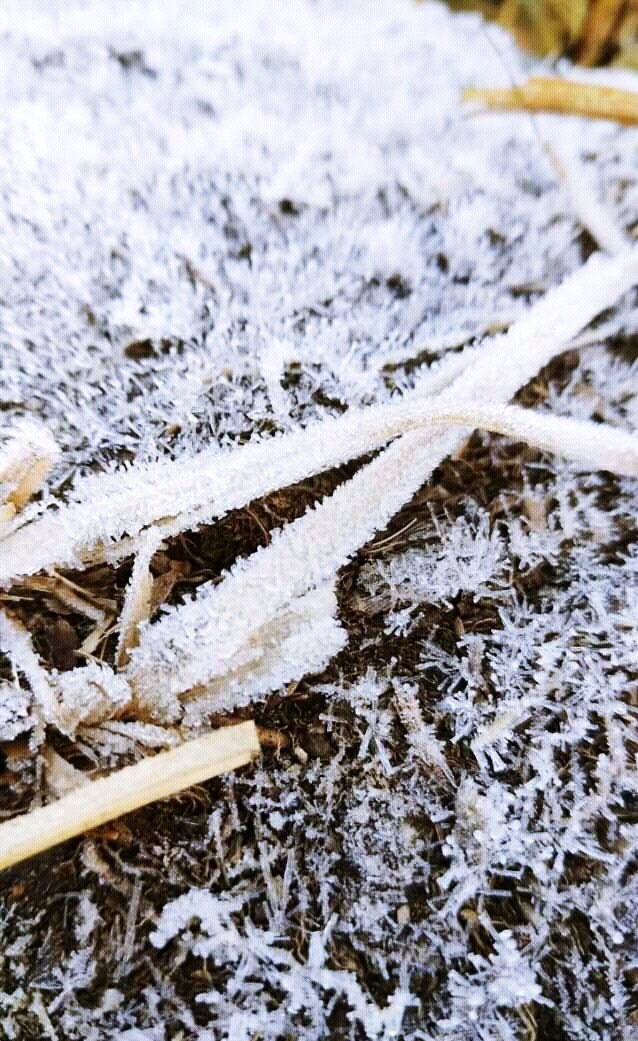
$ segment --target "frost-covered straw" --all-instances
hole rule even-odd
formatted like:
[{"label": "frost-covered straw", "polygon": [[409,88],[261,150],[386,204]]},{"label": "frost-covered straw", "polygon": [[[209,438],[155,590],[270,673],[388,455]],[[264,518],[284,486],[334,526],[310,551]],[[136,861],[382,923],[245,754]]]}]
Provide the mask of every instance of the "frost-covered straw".
[{"label": "frost-covered straw", "polygon": [[7,441],[0,450],[0,529],[9,524],[42,484],[49,470],[59,455],[59,449],[47,428],[29,420],[21,420],[11,429]]},{"label": "frost-covered straw", "polygon": [[414,390],[397,402],[374,409],[359,408],[350,410],[345,416],[313,423],[307,428],[228,451],[206,450],[182,460],[135,466],[115,473],[85,478],[78,487],[81,498],[24,525],[0,541],[0,584],[55,566],[75,566],[107,559],[112,563],[141,548],[148,527],[153,526],[158,537],[168,537],[210,521],[280,487],[297,482],[354,456],[364,454],[402,432],[409,417],[419,418],[425,397],[439,393],[469,363],[464,353],[446,359],[419,379]]},{"label": "frost-covered straw", "polygon": [[[204,524],[282,486],[292,484],[354,457],[367,454],[408,431],[433,424],[481,427],[531,440],[556,452],[560,442],[577,450],[582,435],[583,450],[576,457],[590,466],[607,467],[605,460],[615,443],[622,455],[622,434],[613,432],[607,449],[605,439],[582,428],[570,432],[571,419],[538,420],[527,410],[510,411],[507,416],[497,409],[478,411],[470,395],[465,403],[449,406],[450,397],[441,394],[489,346],[447,358],[420,378],[415,388],[399,400],[383,405],[351,409],[345,416],[316,422],[307,428],[227,452],[204,451],[186,460],[134,467],[114,475],[89,478],[81,486],[87,499],[61,508],[17,530],[0,543],[0,583],[56,565],[71,566],[106,559],[113,563],[132,552],[149,559],[148,544]],[[123,643],[120,657],[123,662],[128,652]],[[560,343],[547,351],[551,354],[560,349]]]},{"label": "frost-covered straw", "polygon": [[[447,430],[436,434],[428,427],[407,433],[341,487],[331,497],[277,534],[270,545],[236,564],[221,584],[203,586],[194,600],[169,613],[162,621],[143,629],[138,647],[132,653],[127,677],[148,706],[163,686],[173,696],[225,672],[244,643],[285,605],[311,588],[332,579],[341,565],[391,518],[428,478],[436,466],[464,443],[469,430]],[[608,307],[638,281],[638,249],[608,259],[597,254],[556,289],[550,291],[498,341],[486,347],[474,364],[460,375],[438,398],[439,408],[458,412],[459,403],[471,401],[477,406],[504,403],[600,312]],[[193,655],[193,647],[206,648],[204,653]]]}]

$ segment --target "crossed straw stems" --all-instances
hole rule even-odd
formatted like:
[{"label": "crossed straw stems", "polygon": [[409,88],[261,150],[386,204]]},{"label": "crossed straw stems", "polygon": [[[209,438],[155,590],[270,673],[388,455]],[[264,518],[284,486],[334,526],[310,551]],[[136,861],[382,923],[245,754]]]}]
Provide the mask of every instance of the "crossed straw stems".
[{"label": "crossed straw stems", "polygon": [[[461,448],[474,427],[491,430],[563,455],[582,466],[638,476],[638,436],[608,425],[574,420],[508,405],[507,401],[585,327],[638,282],[638,248],[628,248],[611,257],[598,254],[541,299],[508,332],[482,346],[444,360],[396,403],[352,409],[343,417],[317,422],[305,429],[226,452],[208,450],[182,461],[142,465],[77,483],[74,501],[31,519],[20,511],[25,497],[44,476],[43,457],[54,459],[49,437],[43,432],[40,457],[32,435],[20,470],[19,432],[0,458],[0,482],[8,508],[0,517],[0,585],[56,566],[81,567],[103,560],[113,563],[132,553],[137,556],[121,616],[118,672],[100,664],[106,692],[104,716],[131,712],[140,718],[168,724],[184,717],[183,698],[190,697],[190,723],[199,722],[192,703],[207,711],[228,709],[321,666],[347,639],[337,622],[334,585],[338,569],[403,506],[447,456]],[[390,443],[388,447],[325,500],[274,534],[270,544],[236,563],[218,584],[204,583],[189,602],[171,609],[152,626],[148,621],[150,559],[163,539],[209,522],[268,493]],[[85,666],[53,677],[39,665],[26,636],[5,618],[0,635],[13,662],[25,665],[42,723],[58,725],[69,676],[76,692]],[[109,692],[115,683],[119,694],[109,709]],[[93,664],[91,683],[101,682]]]},{"label": "crossed straw stems", "polygon": [[[584,466],[629,475],[638,474],[638,440],[636,433],[506,405],[507,400],[556,354],[564,350],[579,331],[638,281],[638,250],[632,248],[610,259],[596,254],[558,288],[552,290],[504,335],[476,350],[454,356],[420,378],[414,390],[390,404],[350,410],[344,417],[317,422],[305,429],[226,452],[205,451],[186,460],[141,466],[79,483],[76,501],[8,532],[0,544],[0,583],[56,566],[78,567],[104,559],[114,562],[135,551],[138,556],[122,614],[125,624],[118,657],[126,679],[150,719],[159,685],[173,697],[234,671],[233,662],[252,636],[311,590],[333,583],[339,568],[413,495],[445,457],[461,448],[472,428],[485,428],[563,455]],[[192,601],[173,609],[151,627],[134,605],[145,599],[139,591],[148,581],[150,558],[162,539],[209,522],[268,493],[389,443],[390,447],[317,506],[275,534],[269,546],[235,563],[221,583],[201,585]],[[166,723],[165,705],[158,717]],[[207,654],[193,653],[206,646]]]}]

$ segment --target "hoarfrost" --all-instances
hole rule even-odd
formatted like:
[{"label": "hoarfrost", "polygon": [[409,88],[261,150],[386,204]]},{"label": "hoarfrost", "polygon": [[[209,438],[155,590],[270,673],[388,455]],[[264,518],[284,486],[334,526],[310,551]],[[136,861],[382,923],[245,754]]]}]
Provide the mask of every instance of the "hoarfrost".
[{"label": "hoarfrost", "polygon": [[[194,792],[184,813],[157,806],[151,830],[89,837],[77,856],[65,848],[47,860],[47,908],[33,912],[35,865],[3,882],[0,904],[0,1014],[8,1038],[53,1031],[71,1041],[194,1039],[382,1038],[520,1041],[531,1036],[623,1040],[636,1031],[630,981],[637,965],[638,861],[636,747],[638,569],[635,478],[603,472],[614,460],[633,463],[638,410],[633,350],[635,257],[583,261],[582,221],[614,252],[637,219],[636,131],[573,119],[540,121],[509,115],[466,118],[458,94],[468,83],[509,79],[523,61],[505,36],[433,3],[233,2],[65,5],[7,0],[1,18],[3,231],[0,370],[6,435],[23,421],[47,466],[40,499],[3,512],[2,584],[42,567],[120,564],[152,524],[166,540],[347,458],[351,435],[361,455],[385,445],[360,424],[439,404],[510,417],[500,436],[476,435],[465,457],[446,462],[469,432],[414,429],[293,528],[158,619],[131,602],[130,669],[121,675],[94,659],[65,673],[48,673],[28,636],[1,613],[0,739],[15,758],[23,726],[40,741],[48,724],[102,765],[180,740],[179,730],[119,716],[147,703],[197,729],[211,716],[276,689],[270,708],[290,739],[251,771],[219,782],[213,807]],[[573,208],[540,143],[559,134],[576,179],[583,163],[589,177]],[[304,453],[322,419],[336,421],[318,456]],[[396,527],[354,556],[418,492]],[[578,471],[579,430],[597,473]],[[574,342],[579,349],[539,375],[537,369]],[[501,407],[531,378],[517,413]],[[522,424],[538,451],[515,446]],[[16,486],[2,476],[3,507]]]}]

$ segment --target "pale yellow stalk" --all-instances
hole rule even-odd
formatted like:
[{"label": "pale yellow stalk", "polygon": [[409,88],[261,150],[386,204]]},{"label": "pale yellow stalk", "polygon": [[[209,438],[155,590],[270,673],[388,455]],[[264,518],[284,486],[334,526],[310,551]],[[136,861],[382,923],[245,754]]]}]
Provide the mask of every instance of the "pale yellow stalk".
[{"label": "pale yellow stalk", "polygon": [[212,733],[156,755],[147,757],[106,777],[88,783],[46,806],[0,824],[0,869],[7,868],[69,839],[157,800],[170,796],[204,780],[247,764],[259,754],[260,746],[255,725],[251,720]]}]

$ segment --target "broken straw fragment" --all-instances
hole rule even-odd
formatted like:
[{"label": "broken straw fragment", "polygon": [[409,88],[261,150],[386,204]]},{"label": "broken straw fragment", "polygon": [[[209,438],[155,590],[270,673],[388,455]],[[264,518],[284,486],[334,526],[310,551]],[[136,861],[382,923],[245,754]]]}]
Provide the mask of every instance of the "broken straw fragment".
[{"label": "broken straw fragment", "polygon": [[157,800],[174,794],[214,776],[247,764],[259,754],[260,746],[255,725],[250,721],[224,728],[165,752],[147,757],[104,778],[85,784],[49,805],[0,824],[0,869],[7,868],[73,837]]},{"label": "broken straw fragment", "polygon": [[40,740],[43,722],[57,724],[59,720],[59,708],[54,687],[51,682],[51,678],[41,663],[33,647],[31,635],[21,622],[0,608],[0,649],[9,659],[14,670],[23,673],[30,687],[35,704],[38,724],[36,737]]},{"label": "broken straw fragment", "polygon": [[480,102],[491,109],[505,111],[520,110],[524,111],[554,113],[612,120],[628,126],[638,124],[638,93],[609,87],[550,77],[533,77],[523,84],[509,88],[488,88],[468,87],[463,92],[463,100]]},{"label": "broken straw fragment", "polygon": [[45,427],[28,420],[23,420],[13,427],[8,441],[0,450],[0,532],[9,526],[12,520],[41,486],[47,473],[59,455],[59,450],[51,434]]},{"label": "broken straw fragment", "polygon": [[152,530],[144,539],[136,556],[127,589],[119,624],[119,637],[116,662],[119,669],[128,662],[130,650],[137,645],[139,626],[150,617],[153,579],[150,569],[151,560],[161,541],[157,533]]}]

